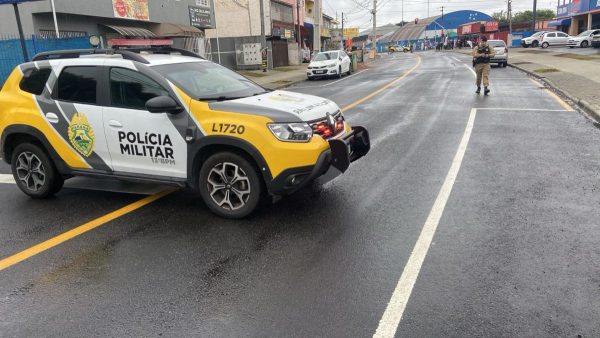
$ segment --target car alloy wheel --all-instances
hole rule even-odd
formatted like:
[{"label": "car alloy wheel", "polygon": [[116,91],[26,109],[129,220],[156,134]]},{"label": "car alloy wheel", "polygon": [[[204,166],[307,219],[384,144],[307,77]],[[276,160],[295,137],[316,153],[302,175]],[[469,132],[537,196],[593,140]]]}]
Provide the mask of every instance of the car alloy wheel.
[{"label": "car alloy wheel", "polygon": [[232,211],[238,210],[246,206],[251,193],[250,180],[244,171],[236,164],[228,162],[224,162],[216,165],[210,170],[207,181],[207,187],[210,196],[214,203],[220,207]]},{"label": "car alloy wheel", "polygon": [[545,49],[549,47],[549,43],[547,42],[545,42],[540,46]]},{"label": "car alloy wheel", "polygon": [[588,43],[587,41],[583,41],[580,46],[582,48],[586,48],[588,47]]},{"label": "car alloy wheel", "polygon": [[17,157],[16,174],[18,179],[20,180],[24,187],[32,192],[38,192],[43,187],[46,182],[46,173],[45,168],[41,160],[36,155],[31,152],[23,152]]}]

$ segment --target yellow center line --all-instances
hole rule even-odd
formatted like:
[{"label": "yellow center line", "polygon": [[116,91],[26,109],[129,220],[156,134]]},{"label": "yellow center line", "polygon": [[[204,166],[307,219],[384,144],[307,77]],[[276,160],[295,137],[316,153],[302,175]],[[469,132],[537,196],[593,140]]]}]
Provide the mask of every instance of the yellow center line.
[{"label": "yellow center line", "polygon": [[67,241],[92,230],[120,217],[130,213],[172,193],[175,190],[167,190],[148,196],[105,215],[104,215],[75,228],[29,248],[4,259],[0,260],[0,271],[4,270],[29,258],[63,243]]},{"label": "yellow center line", "polygon": [[421,58],[416,54],[417,59],[417,63],[409,70],[401,76],[368,95],[340,109],[344,112],[354,108],[375,96],[379,94],[390,87],[396,84],[405,78],[411,73],[419,67],[421,63]]}]

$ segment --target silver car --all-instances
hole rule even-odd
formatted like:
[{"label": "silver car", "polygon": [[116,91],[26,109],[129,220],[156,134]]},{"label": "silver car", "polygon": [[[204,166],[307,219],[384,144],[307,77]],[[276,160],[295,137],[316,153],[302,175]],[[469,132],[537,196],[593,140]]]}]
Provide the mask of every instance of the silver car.
[{"label": "silver car", "polygon": [[488,45],[495,50],[495,55],[490,61],[491,64],[498,64],[499,66],[506,67],[508,64],[508,49],[506,43],[502,40],[489,40]]}]

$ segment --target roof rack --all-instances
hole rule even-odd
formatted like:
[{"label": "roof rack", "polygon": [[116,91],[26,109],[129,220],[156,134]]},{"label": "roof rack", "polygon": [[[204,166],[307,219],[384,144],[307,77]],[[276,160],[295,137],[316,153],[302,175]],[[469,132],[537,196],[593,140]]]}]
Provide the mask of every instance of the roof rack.
[{"label": "roof rack", "polygon": [[107,49],[75,49],[73,50],[63,50],[39,53],[33,57],[32,61],[38,61],[58,59],[65,59],[78,58],[84,55],[104,54],[107,55],[121,55],[123,59],[135,61],[146,64],[150,63],[144,58],[138,54],[134,53],[130,51],[123,50]]},{"label": "roof rack", "polygon": [[150,52],[154,54],[165,54],[178,53],[184,56],[192,57],[201,59],[205,59],[197,54],[187,50],[170,47],[151,47],[149,48],[126,48],[104,49],[85,49],[63,50],[39,53],[33,57],[32,61],[38,61],[60,59],[67,59],[78,58],[84,55],[116,55],[121,55],[123,59],[139,62],[145,64],[151,63],[140,54],[142,52]]},{"label": "roof rack", "polygon": [[154,54],[165,54],[178,53],[184,56],[192,57],[196,58],[205,59],[205,58],[195,53],[188,50],[173,47],[169,46],[158,46],[154,47],[142,47],[138,48],[134,47],[127,48],[117,47],[114,49],[117,51],[124,51],[136,53],[145,52],[150,52]]}]

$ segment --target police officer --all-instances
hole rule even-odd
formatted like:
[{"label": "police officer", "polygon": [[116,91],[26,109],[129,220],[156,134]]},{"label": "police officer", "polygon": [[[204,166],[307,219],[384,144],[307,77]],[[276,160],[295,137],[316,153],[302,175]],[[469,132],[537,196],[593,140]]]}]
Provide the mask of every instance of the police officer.
[{"label": "police officer", "polygon": [[480,40],[479,44],[473,50],[474,65],[476,70],[477,78],[476,83],[477,89],[476,93],[479,94],[481,91],[481,86],[482,80],[484,87],[484,95],[488,95],[490,93],[489,86],[489,75],[491,68],[490,63],[490,59],[495,56],[495,50],[487,44],[487,37],[483,36]]}]

